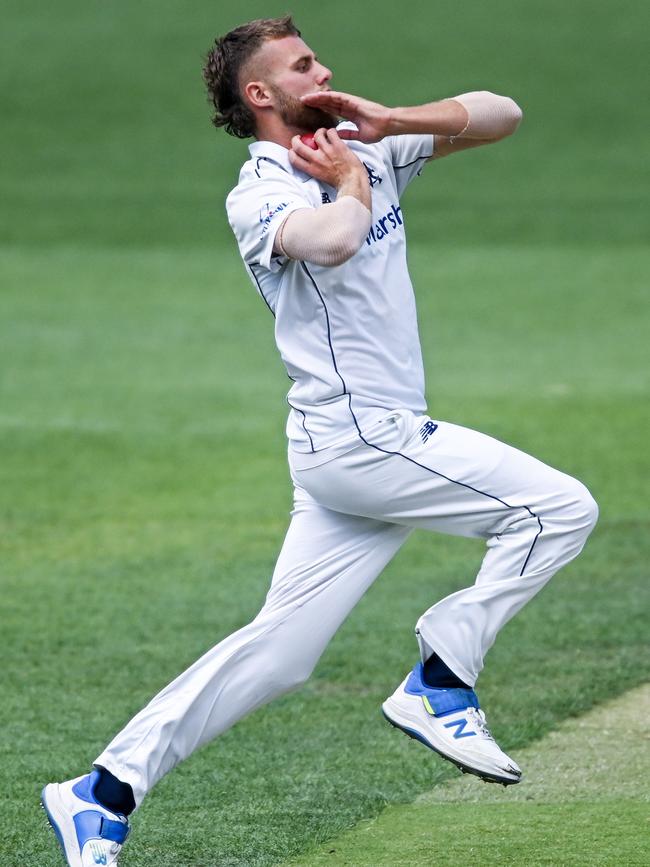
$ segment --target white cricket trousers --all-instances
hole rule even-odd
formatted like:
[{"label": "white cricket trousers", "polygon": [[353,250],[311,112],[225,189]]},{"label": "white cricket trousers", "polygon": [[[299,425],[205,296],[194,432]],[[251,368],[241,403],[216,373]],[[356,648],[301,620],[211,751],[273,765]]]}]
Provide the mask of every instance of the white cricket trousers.
[{"label": "white cricket trousers", "polygon": [[356,448],[310,469],[292,469],[296,497],[292,518],[263,608],[252,622],[217,644],[162,691],[126,725],[95,762],[132,786],[137,805],[162,776],[194,751],[258,707],[305,682],[336,630],[415,527],[486,540],[487,550],[475,583],[437,602],[418,619],[416,632],[423,661],[434,652],[465,682],[473,686],[500,628],[564,565],[580,552],[597,518],[597,506],[582,483],[513,448],[477,432],[401,410],[390,414],[361,437]]}]

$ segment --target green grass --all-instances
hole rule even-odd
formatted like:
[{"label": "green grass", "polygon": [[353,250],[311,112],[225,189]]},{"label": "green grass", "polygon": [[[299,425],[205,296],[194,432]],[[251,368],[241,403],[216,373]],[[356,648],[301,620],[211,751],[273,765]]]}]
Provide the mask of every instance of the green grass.
[{"label": "green grass", "polygon": [[[234,183],[245,146],[210,131],[199,79],[200,57],[214,35],[246,18],[285,11],[277,4],[143,2],[126,6],[65,1],[50,8],[9,1],[3,11],[3,147],[0,228],[0,602],[4,661],[0,673],[0,864],[62,863],[36,805],[42,783],[80,773],[131,714],[199,654],[255,615],[264,596],[291,507],[284,438],[286,377],[276,356],[269,315],[246,278],[223,214],[223,196]],[[482,87],[513,94],[526,109],[526,122],[513,140],[431,165],[404,201],[432,414],[494,434],[585,480],[601,505],[601,521],[584,554],[503,631],[480,683],[496,735],[515,750],[646,677],[648,518],[646,293],[638,146],[643,134],[640,94],[645,6],[628,2],[610,10],[587,4],[498,3],[437,10],[417,2],[398,21],[388,3],[345,7],[346,27],[330,7],[299,13],[306,37],[336,70],[335,84],[390,102],[413,102]],[[392,804],[406,804],[454,774],[452,769],[422,756],[380,721],[378,706],[416,656],[413,622],[432,601],[470,581],[481,559],[480,544],[416,533],[335,637],[307,687],[245,720],[162,781],[137,815],[123,863],[175,867],[275,864],[305,852]]]},{"label": "green grass", "polygon": [[393,820],[387,828],[361,828],[355,836],[331,843],[324,852],[298,861],[298,865],[332,865],[336,867],[371,867],[380,864],[389,864],[393,867],[410,867],[414,864],[451,866],[466,858],[482,865],[526,865],[530,867],[582,867],[586,864],[604,866],[618,864],[641,867],[647,863],[647,849],[640,840],[640,831],[648,821],[648,807],[633,799],[612,799],[596,795],[593,802],[539,804],[529,805],[518,803],[467,805],[444,804],[430,810],[417,807],[401,808],[399,814],[387,814]]}]

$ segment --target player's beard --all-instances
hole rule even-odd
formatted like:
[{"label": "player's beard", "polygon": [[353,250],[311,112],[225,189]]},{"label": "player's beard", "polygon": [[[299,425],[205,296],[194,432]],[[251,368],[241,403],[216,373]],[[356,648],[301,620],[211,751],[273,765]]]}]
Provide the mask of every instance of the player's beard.
[{"label": "player's beard", "polygon": [[304,105],[300,100],[288,94],[275,86],[269,85],[277,101],[277,110],[284,123],[290,128],[308,132],[313,132],[321,128],[335,128],[338,122],[336,117],[320,109]]}]

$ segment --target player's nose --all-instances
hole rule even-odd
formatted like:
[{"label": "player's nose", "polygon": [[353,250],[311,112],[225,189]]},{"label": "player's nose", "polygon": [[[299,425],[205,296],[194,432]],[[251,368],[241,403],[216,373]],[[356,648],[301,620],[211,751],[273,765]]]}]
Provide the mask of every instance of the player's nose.
[{"label": "player's nose", "polygon": [[328,68],[319,63],[317,68],[316,83],[321,87],[331,80],[333,72]]}]

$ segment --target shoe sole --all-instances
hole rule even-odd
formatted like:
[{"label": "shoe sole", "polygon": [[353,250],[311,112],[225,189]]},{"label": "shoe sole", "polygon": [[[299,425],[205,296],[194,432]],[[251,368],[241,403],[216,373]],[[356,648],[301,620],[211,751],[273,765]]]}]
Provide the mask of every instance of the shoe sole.
[{"label": "shoe sole", "polygon": [[[70,867],[82,867],[81,856],[76,854],[74,851],[70,852],[66,846],[66,842],[64,830],[65,821],[69,819],[68,815],[62,810],[57,810],[54,802],[57,800],[57,795],[53,790],[57,784],[48,784],[43,789],[41,795],[41,805],[46,814],[49,825],[55,833],[64,855],[67,862]],[[77,849],[76,831],[74,834],[74,839],[71,844]]]},{"label": "shoe sole", "polygon": [[478,777],[485,782],[500,784],[504,786],[514,785],[521,781],[521,776],[517,778],[511,778],[503,777],[483,771],[471,766],[465,764],[458,759],[442,751],[431,743],[419,732],[391,718],[382,705],[381,712],[388,723],[412,739],[416,740],[428,748],[435,752],[440,756],[454,765],[463,773],[467,773]]}]

